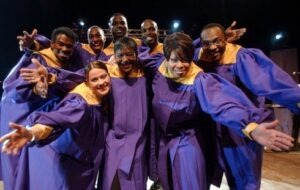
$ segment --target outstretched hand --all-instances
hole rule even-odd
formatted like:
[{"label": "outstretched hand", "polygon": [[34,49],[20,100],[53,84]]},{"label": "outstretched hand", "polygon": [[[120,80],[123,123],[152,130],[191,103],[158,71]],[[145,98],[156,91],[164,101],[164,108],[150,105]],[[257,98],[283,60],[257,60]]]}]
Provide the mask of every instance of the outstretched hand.
[{"label": "outstretched hand", "polygon": [[38,95],[44,98],[46,97],[48,89],[48,83],[47,79],[48,77],[48,73],[47,69],[36,59],[34,58],[33,57],[31,61],[36,65],[36,68],[21,68],[20,71],[20,75],[25,81],[35,84],[35,90],[37,94]]},{"label": "outstretched hand", "polygon": [[23,35],[17,36],[17,38],[19,41],[19,47],[20,51],[24,51],[23,50],[30,47],[34,41],[34,38],[37,33],[37,29],[33,29],[33,30],[30,35],[27,31],[24,30],[23,33]]},{"label": "outstretched hand", "polygon": [[241,38],[240,37],[244,35],[245,32],[246,34],[247,29],[245,28],[234,29],[235,25],[236,27],[237,22],[235,21],[233,21],[231,25],[227,28],[226,28],[225,32],[227,40],[227,42],[234,42]]},{"label": "outstretched hand", "polygon": [[278,119],[274,121],[269,123],[265,122],[260,124],[259,125],[254,131],[252,131],[251,135],[253,139],[262,145],[268,148],[276,151],[289,150],[293,145],[292,141],[294,140],[292,137],[282,132],[275,130],[275,127],[279,124]]},{"label": "outstretched hand", "polygon": [[19,153],[21,149],[22,148],[32,139],[33,135],[30,130],[26,129],[24,126],[14,123],[9,123],[10,127],[15,130],[5,135],[0,138],[0,143],[3,143],[2,148],[2,152],[7,154],[11,154],[15,155]]}]

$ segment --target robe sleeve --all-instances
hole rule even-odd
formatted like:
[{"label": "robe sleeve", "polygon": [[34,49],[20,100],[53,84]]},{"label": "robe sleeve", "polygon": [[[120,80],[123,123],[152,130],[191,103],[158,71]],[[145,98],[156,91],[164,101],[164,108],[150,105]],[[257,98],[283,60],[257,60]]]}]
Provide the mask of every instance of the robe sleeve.
[{"label": "robe sleeve", "polygon": [[245,136],[242,131],[248,124],[253,123],[259,123],[263,121],[270,116],[271,112],[269,110],[262,108],[256,108],[251,102],[243,93],[242,91],[223,78],[217,75],[204,73],[202,72],[196,77],[194,85],[195,91],[201,107],[203,111],[211,115],[214,120],[226,126],[235,129],[241,136]]},{"label": "robe sleeve", "polygon": [[158,68],[162,61],[163,60],[165,59],[164,55],[160,53],[152,54],[150,56],[149,51],[151,50],[147,47],[142,46],[140,47],[139,48],[139,53],[138,57],[140,61],[143,66],[145,73],[146,77],[151,79],[156,73]]},{"label": "robe sleeve", "polygon": [[23,79],[20,75],[20,69],[25,67],[30,68],[34,68],[35,64],[30,59],[35,58],[39,60],[41,64],[47,67],[45,61],[39,56],[35,54],[26,54],[21,57],[21,58],[5,79],[3,83],[3,89],[5,97],[7,95],[11,97],[14,102],[21,103],[22,103],[34,98],[40,98],[40,97],[34,94],[33,91],[34,84],[29,83]]},{"label": "robe sleeve", "polygon": [[34,112],[28,117],[27,121],[28,125],[32,126],[36,124],[40,124],[48,126],[54,128],[47,140],[43,140],[41,144],[44,144],[57,138],[62,132],[68,128],[76,128],[81,125],[85,126],[84,125],[86,119],[89,112],[88,105],[79,95],[75,94],[68,94],[62,101],[53,108],[50,112],[46,112],[38,111]]},{"label": "robe sleeve", "polygon": [[300,114],[300,89],[296,83],[289,74],[284,71],[279,67],[261,51],[257,49],[248,49],[242,48],[239,52],[237,58],[237,62],[234,68],[242,83],[251,91],[258,96],[264,96],[276,103],[284,106],[288,108],[295,113]]}]

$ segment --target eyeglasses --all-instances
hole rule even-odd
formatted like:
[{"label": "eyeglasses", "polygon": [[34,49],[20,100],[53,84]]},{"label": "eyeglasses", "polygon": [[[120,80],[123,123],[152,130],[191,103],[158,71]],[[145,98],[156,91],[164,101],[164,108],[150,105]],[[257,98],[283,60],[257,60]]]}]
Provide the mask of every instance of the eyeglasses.
[{"label": "eyeglasses", "polygon": [[224,44],[224,40],[220,38],[216,38],[218,39],[215,39],[211,41],[202,41],[202,47],[204,48],[208,48],[212,45],[218,46],[222,46]]}]

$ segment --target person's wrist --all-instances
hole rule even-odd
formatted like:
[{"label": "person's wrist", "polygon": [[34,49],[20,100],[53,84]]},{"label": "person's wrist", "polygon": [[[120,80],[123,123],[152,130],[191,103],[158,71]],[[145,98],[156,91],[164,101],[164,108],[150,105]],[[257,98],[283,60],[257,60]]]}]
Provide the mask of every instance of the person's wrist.
[{"label": "person's wrist", "polygon": [[34,134],[31,128],[31,126],[26,126],[27,131],[29,132],[28,143],[34,142],[36,139]]},{"label": "person's wrist", "polygon": [[248,137],[249,139],[254,140],[253,138],[253,134],[252,134],[259,125],[258,124],[253,122],[254,123],[249,123],[242,131],[244,135]]}]

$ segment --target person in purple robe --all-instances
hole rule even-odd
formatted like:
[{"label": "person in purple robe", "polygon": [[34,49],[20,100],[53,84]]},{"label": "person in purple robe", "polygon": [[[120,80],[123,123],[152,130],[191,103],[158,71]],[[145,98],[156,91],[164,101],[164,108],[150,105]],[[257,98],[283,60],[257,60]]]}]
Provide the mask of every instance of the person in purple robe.
[{"label": "person in purple robe", "polygon": [[[77,42],[75,43],[74,48],[73,54],[70,58],[70,62],[79,63],[76,69],[80,69],[82,68],[91,62],[97,60],[106,61],[110,58],[103,52],[104,45],[106,40],[103,29],[99,26],[93,25],[87,31],[87,38],[88,44]],[[36,51],[48,48],[51,41],[46,37],[42,35],[38,34],[35,28],[30,35],[27,31],[23,31],[23,35],[17,36],[20,45],[20,49],[27,51],[35,50]]]},{"label": "person in purple robe", "polygon": [[112,127],[109,131],[106,140],[106,148],[103,186],[103,190],[117,189],[128,190],[146,190],[147,172],[146,156],[145,152],[147,136],[148,116],[149,114],[148,109],[147,82],[143,72],[142,67],[138,60],[137,43],[131,38],[127,37],[123,37],[114,42],[114,50],[116,64],[107,65],[110,73],[112,83],[111,112],[112,114],[111,119]]},{"label": "person in purple robe", "polygon": [[[201,35],[202,47],[196,50],[195,59],[197,64],[207,72],[217,73],[238,87],[243,91],[256,107],[261,108],[265,108],[265,98],[266,98],[278,104],[285,106],[296,114],[300,114],[300,89],[292,78],[280,68],[260,50],[251,48],[248,49],[238,45],[226,42],[224,29],[219,23],[211,23],[202,28]],[[226,176],[229,187],[233,189],[246,189],[253,190],[260,189],[263,151],[263,147],[256,142],[240,136],[232,129],[218,126],[218,141],[221,147],[221,163]],[[271,115],[266,121],[272,119]]]},{"label": "person in purple robe", "polygon": [[[72,54],[73,50],[73,46],[76,41],[76,34],[70,29],[66,27],[60,27],[53,30],[51,47],[38,52],[27,52],[22,57],[14,68],[10,72],[3,82],[3,91],[1,103],[1,136],[11,131],[9,126],[9,122],[14,121],[23,125],[29,114],[38,109],[48,110],[54,104],[70,90],[83,81],[85,77],[69,71],[77,65],[69,63],[69,58]],[[1,155],[1,168],[3,176],[4,188],[8,190],[26,189],[28,178],[27,180],[28,175],[26,173],[28,170],[28,153],[26,148],[24,148],[19,155]]]},{"label": "person in purple robe", "polygon": [[261,108],[256,108],[246,96],[236,87],[218,75],[212,74],[204,73],[202,69],[195,65],[192,60],[194,55],[194,48],[192,40],[188,35],[181,33],[175,33],[166,37],[164,41],[164,56],[161,55],[140,57],[144,64],[145,68],[145,72],[153,73],[152,89],[154,94],[152,102],[152,108],[157,127],[160,132],[159,148],[158,153],[158,176],[164,190],[174,189],[177,190],[202,190],[209,189],[209,183],[216,183],[217,176],[212,176],[220,173],[213,172],[217,163],[217,157],[214,153],[214,145],[212,140],[215,138],[216,133],[210,133],[212,126],[210,118],[224,125],[233,129],[239,135],[254,140],[263,145],[276,150],[280,150],[287,149],[292,146],[292,138],[284,133],[274,130],[279,121],[274,121],[267,123],[261,123],[271,114],[268,110]]},{"label": "person in purple robe", "polygon": [[[128,35],[128,25],[127,18],[121,13],[114,13],[110,18],[108,22],[108,25],[112,36],[112,40],[104,49],[104,53],[108,56],[112,56],[114,53],[114,45],[115,41],[123,37],[127,37]],[[141,40],[136,38],[133,38],[134,40],[137,44],[139,46],[142,44]]]},{"label": "person in purple robe", "polygon": [[[36,149],[35,164],[30,171],[30,175],[33,175],[30,182],[30,190],[37,189],[41,190],[45,189],[62,190],[60,189],[81,190],[93,190],[94,188],[96,177],[104,156],[105,140],[106,134],[108,127],[108,100],[107,96],[111,87],[110,79],[106,65],[102,62],[98,61],[93,61],[85,68],[86,74],[86,81],[80,84],[67,94],[65,98],[50,111],[46,112],[37,111],[30,115],[26,122],[26,126],[14,123],[10,123],[10,127],[15,130],[0,138],[0,142],[4,143],[2,147],[3,152],[9,154],[17,154],[21,148],[25,146],[30,142],[42,147]],[[45,149],[40,152],[39,149]]]}]

